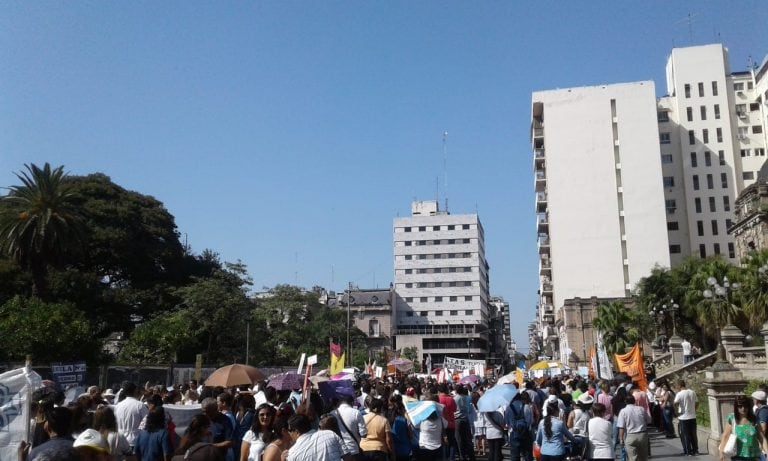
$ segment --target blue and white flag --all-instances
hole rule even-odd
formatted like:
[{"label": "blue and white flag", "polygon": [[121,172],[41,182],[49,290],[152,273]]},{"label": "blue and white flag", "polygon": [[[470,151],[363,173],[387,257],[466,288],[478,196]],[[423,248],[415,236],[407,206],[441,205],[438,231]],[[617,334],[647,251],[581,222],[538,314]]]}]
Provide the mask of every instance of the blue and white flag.
[{"label": "blue and white flag", "polygon": [[13,460],[17,458],[17,451],[20,441],[29,440],[28,433],[30,417],[29,410],[29,400],[31,393],[41,385],[41,377],[31,369],[21,368],[0,374],[0,460]]},{"label": "blue and white flag", "polygon": [[443,405],[430,400],[420,401],[406,402],[405,405],[412,424],[416,427],[434,413],[438,413],[438,415],[442,415],[444,407]]}]

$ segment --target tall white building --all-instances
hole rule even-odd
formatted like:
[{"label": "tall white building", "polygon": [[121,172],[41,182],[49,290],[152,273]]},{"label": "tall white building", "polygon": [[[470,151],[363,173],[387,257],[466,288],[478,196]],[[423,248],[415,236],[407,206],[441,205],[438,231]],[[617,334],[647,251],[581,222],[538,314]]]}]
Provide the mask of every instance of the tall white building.
[{"label": "tall white building", "polygon": [[670,266],[666,224],[665,200],[661,182],[662,172],[658,135],[655,91],[653,81],[640,82],[535,92],[532,98],[532,143],[534,158],[537,222],[540,274],[538,314],[545,342],[550,344],[551,354],[566,360],[575,346],[580,325],[569,325],[563,307],[566,301],[575,298],[620,298],[628,296],[636,283],[656,265]]},{"label": "tall white building", "polygon": [[[747,186],[753,183],[766,158],[766,115],[768,95],[767,65],[734,74],[730,70],[727,50],[719,44],[673,49],[666,66],[667,95],[657,99],[652,81],[536,92],[532,97],[532,143],[534,159],[540,278],[537,320],[545,353],[567,359],[592,316],[582,308],[592,297],[612,299],[628,297],[638,281],[649,274],[654,265],[668,267],[691,255],[704,257],[716,254],[736,263],[733,237],[729,235],[736,196]],[[579,319],[568,318],[568,311],[578,307]],[[582,346],[592,338],[581,338]]]},{"label": "tall white building", "polygon": [[484,231],[477,214],[465,214],[453,215],[440,210],[437,201],[417,201],[412,203],[411,217],[395,217],[393,227],[395,286],[396,295],[394,319],[396,348],[415,347],[421,360],[430,353],[434,364],[442,363],[444,356],[485,359],[489,349],[489,288],[488,265],[485,258]]},{"label": "tall white building", "polygon": [[747,186],[753,183],[765,159],[765,127],[764,106],[759,103],[754,71],[731,73],[726,49],[720,44],[708,45],[674,49],[667,61],[666,70],[668,95],[659,99],[659,131],[663,168],[663,181],[667,207],[671,261],[674,265],[690,255],[704,257],[718,254],[732,262],[737,262],[733,237],[726,230],[732,226],[733,208],[736,197]]}]

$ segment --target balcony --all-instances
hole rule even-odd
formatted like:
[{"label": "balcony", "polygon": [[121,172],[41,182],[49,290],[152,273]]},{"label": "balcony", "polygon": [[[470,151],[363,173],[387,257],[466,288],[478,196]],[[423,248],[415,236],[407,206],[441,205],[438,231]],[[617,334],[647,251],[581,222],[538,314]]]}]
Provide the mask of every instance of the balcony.
[{"label": "balcony", "polygon": [[545,171],[536,171],[535,176],[535,191],[538,192],[544,192],[546,189],[546,175]]},{"label": "balcony", "polygon": [[534,171],[543,171],[545,167],[545,152],[543,148],[539,149],[534,149]]},{"label": "balcony", "polygon": [[[549,255],[550,249],[550,240],[547,234],[539,234],[537,243],[540,255],[544,254]],[[548,258],[546,262],[549,262]]]},{"label": "balcony", "polygon": [[544,276],[545,275],[550,275],[551,273],[551,261],[547,258],[542,258],[540,261],[540,275]]},{"label": "balcony", "polygon": [[548,215],[545,213],[540,213],[538,214],[537,215],[537,231],[540,233],[548,233]]},{"label": "balcony", "polygon": [[547,193],[545,192],[539,192],[537,193],[536,194],[536,211],[537,213],[541,213],[546,212],[547,208]]},{"label": "balcony", "polygon": [[[550,281],[546,281],[542,283],[541,288],[542,295],[546,294],[550,294],[551,295],[553,291],[553,283]],[[547,305],[550,306],[551,309],[551,305]]]}]

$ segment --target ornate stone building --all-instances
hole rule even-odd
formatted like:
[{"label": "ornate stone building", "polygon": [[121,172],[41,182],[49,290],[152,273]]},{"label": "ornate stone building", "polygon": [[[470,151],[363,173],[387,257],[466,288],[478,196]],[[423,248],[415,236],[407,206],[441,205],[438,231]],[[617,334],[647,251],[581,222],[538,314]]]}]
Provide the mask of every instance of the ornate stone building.
[{"label": "ornate stone building", "polygon": [[768,163],[760,169],[756,182],[745,188],[735,200],[734,221],[728,232],[733,235],[736,243],[737,257],[741,261],[752,251],[768,248]]}]

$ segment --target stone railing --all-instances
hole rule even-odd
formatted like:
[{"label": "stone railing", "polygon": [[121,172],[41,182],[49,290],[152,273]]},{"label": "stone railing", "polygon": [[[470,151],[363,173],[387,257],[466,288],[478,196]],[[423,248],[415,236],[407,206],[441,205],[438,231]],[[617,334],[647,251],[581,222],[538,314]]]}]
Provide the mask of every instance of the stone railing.
[{"label": "stone railing", "polygon": [[676,365],[668,365],[672,354],[667,354],[658,358],[654,363],[657,367],[656,380],[657,383],[669,382],[668,383],[674,382],[678,378],[684,378],[688,375],[700,372],[714,363],[716,359],[716,352],[713,352],[703,355],[692,361],[686,364]]},{"label": "stone railing", "polygon": [[768,361],[766,355],[766,351],[765,347],[759,346],[754,347],[748,347],[728,348],[729,362],[742,372],[746,378],[765,378],[768,367]]}]

